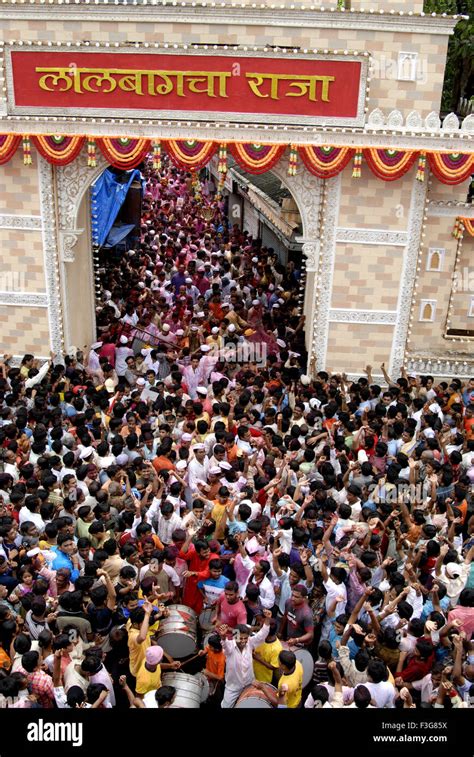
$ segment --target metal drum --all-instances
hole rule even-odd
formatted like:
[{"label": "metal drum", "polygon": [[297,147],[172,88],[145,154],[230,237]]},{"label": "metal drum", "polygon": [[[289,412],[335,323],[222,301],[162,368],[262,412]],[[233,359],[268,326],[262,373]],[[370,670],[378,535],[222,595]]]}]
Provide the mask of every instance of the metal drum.
[{"label": "metal drum", "polygon": [[266,691],[278,692],[276,688],[270,684],[265,683],[263,684],[264,690],[259,689],[251,685],[248,686],[243,690],[233,708],[273,708],[273,705],[267,696]]},{"label": "metal drum", "polygon": [[175,659],[181,659],[189,656],[195,653],[197,646],[197,615],[190,607],[179,604],[168,606],[169,616],[160,621],[160,625],[157,634],[159,642],[165,652]]},{"label": "metal drum", "polygon": [[307,649],[296,649],[294,652],[297,660],[302,664],[303,670],[303,688],[307,686],[311,682],[313,674],[314,666],[314,661],[312,656]]},{"label": "metal drum", "polygon": [[213,629],[215,625],[211,621],[211,619],[215,613],[215,608],[207,608],[200,613],[199,618],[199,625],[204,634]]},{"label": "metal drum", "polygon": [[[163,685],[173,686],[176,690],[176,696],[173,702],[173,707],[193,709],[199,708],[206,695],[205,688],[202,679],[205,676],[197,675],[195,676],[179,672],[168,672],[163,674],[162,681]],[[207,687],[207,695],[209,692],[209,687]]]}]

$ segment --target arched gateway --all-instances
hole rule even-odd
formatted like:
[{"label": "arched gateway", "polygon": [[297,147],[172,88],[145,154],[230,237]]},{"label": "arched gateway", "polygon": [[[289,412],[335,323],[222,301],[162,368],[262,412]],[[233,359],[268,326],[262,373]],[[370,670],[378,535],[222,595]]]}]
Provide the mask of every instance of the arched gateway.
[{"label": "arched gateway", "polygon": [[[467,270],[473,247],[473,208],[466,202],[470,174],[474,170],[472,140],[474,116],[438,118],[446,45],[457,18],[425,17],[417,0],[409,17],[397,1],[372,5],[378,14],[364,12],[355,1],[350,13],[283,4],[277,10],[269,3],[258,7],[183,3],[179,11],[166,3],[150,8],[144,2],[128,8],[63,4],[2,5],[5,95],[0,107],[0,159],[3,184],[0,229],[3,281],[0,291],[0,319],[17,355],[30,350],[40,355],[92,341],[96,333],[89,188],[109,163],[98,148],[91,168],[86,145],[65,166],[40,149],[39,136],[59,134],[99,141],[104,137],[148,139],[151,143],[195,139],[220,145],[280,145],[281,157],[270,169],[293,196],[301,218],[301,244],[306,267],[304,307],[310,373],[327,367],[359,374],[363,363],[385,364],[396,375],[402,365],[438,376],[474,374],[471,319],[474,311]],[[179,71],[156,71],[156,61],[174,57],[182,67],[208,66],[207,73],[196,69],[188,82]],[[157,112],[155,95],[172,91],[176,100]],[[159,89],[142,90],[150,76],[160,75]],[[190,87],[183,111],[180,87]],[[114,54],[118,62],[113,70],[104,65]],[[95,60],[102,73],[90,74]],[[21,40],[8,39],[11,28]],[[132,90],[140,108],[129,98]],[[46,28],[49,42],[41,43]],[[213,98],[210,111],[205,96]]]}]

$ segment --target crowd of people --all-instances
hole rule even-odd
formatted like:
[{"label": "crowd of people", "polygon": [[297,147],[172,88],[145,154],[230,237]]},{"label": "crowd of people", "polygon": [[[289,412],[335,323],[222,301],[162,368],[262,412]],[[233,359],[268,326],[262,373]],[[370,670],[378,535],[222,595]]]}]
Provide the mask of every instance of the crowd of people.
[{"label": "crowd of people", "polygon": [[[147,160],[142,167],[145,184],[140,231],[130,251],[102,251],[96,342],[40,364],[29,354],[15,368],[6,354],[0,368],[0,705],[18,708],[178,708],[183,680],[197,679],[203,691],[201,707],[232,708],[250,693],[271,708],[463,708],[474,703],[474,517],[471,498],[474,479],[474,379],[435,382],[432,376],[389,376],[382,365],[383,385],[374,382],[370,365],[357,381],[308,368],[299,298],[302,271],[292,261],[283,266],[274,250],[227,221],[225,200],[211,178],[202,181],[165,161],[159,171]],[[181,655],[180,638],[192,645]]]}]

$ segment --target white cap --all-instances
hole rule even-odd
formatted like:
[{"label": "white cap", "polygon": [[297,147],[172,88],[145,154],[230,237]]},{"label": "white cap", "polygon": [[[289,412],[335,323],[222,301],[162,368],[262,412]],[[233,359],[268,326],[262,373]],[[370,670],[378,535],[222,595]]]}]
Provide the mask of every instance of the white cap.
[{"label": "white cap", "polygon": [[200,386],[196,387],[196,392],[200,394],[203,394],[207,396],[207,388],[203,386]]},{"label": "white cap", "polygon": [[229,323],[228,330],[229,332],[233,333],[236,329],[235,325],[232,322],[230,325]]},{"label": "white cap", "polygon": [[220,475],[221,471],[220,467],[216,466],[212,466],[208,471],[209,474],[212,475]]},{"label": "white cap", "polygon": [[189,277],[185,279],[185,283],[188,284],[192,284],[192,278]]},{"label": "white cap", "polygon": [[196,314],[198,318],[203,318],[205,317],[205,313],[202,311],[200,311]]},{"label": "white cap", "polygon": [[258,257],[252,257],[252,262],[254,263],[258,263]]},{"label": "white cap", "polygon": [[82,450],[81,451],[79,455],[80,459],[85,459],[89,457],[93,453],[93,449],[91,446],[87,446],[89,447],[86,447]]},{"label": "white cap", "polygon": [[98,342],[94,342],[96,343],[91,344],[91,349],[94,350],[99,349],[102,347],[103,343],[104,342],[100,341]]},{"label": "white cap", "polygon": [[182,336],[184,335],[184,331],[183,329],[179,329],[175,332],[176,336]]},{"label": "white cap", "polygon": [[211,346],[207,345],[202,345],[200,349],[201,349],[202,352],[206,353],[210,351],[211,350]]},{"label": "white cap", "polygon": [[198,331],[199,329],[200,328],[196,325],[191,325],[190,330],[194,331]]},{"label": "white cap", "polygon": [[136,382],[137,386],[144,386],[145,384],[146,383],[144,378],[143,377],[139,377]]},{"label": "white cap", "polygon": [[260,304],[260,300],[259,299],[255,299],[252,301],[252,305],[256,306]]},{"label": "white cap", "polygon": [[220,462],[219,463],[219,467],[223,470],[231,470],[233,466],[226,461],[222,461]]},{"label": "white cap", "polygon": [[124,344],[128,344],[128,337],[127,337],[124,335],[122,335],[119,340],[121,344],[126,345]]},{"label": "white cap", "polygon": [[284,348],[286,347],[286,343],[282,340],[281,339],[277,339],[276,341],[278,346],[282,348]]},{"label": "white cap", "polygon": [[217,334],[219,333],[219,329],[218,327],[214,327],[211,329],[211,333],[213,334]]},{"label": "white cap", "polygon": [[231,309],[230,303],[224,302],[223,304],[222,302],[221,308],[227,308]]},{"label": "white cap", "polygon": [[358,455],[358,461],[359,463],[363,463],[368,461],[368,457],[366,451],[364,450],[359,450]]},{"label": "white cap", "polygon": [[167,332],[170,331],[170,327],[169,324],[164,323],[162,327],[163,332]]},{"label": "white cap", "polygon": [[192,434],[187,433],[183,433],[181,437],[181,441],[185,442],[189,442],[192,441]]},{"label": "white cap", "polygon": [[177,462],[175,467],[176,467],[177,470],[181,471],[187,468],[187,461],[185,460],[181,460]]},{"label": "white cap", "polygon": [[106,389],[109,393],[113,393],[115,392],[115,388],[114,384],[113,379],[110,378],[106,380],[104,385]]},{"label": "white cap", "polygon": [[281,306],[277,303],[275,303],[274,305],[273,303],[272,309],[279,309],[280,307]]},{"label": "white cap", "polygon": [[285,300],[284,302],[284,299],[280,298],[278,299],[278,303],[283,304],[284,304]]},{"label": "white cap", "polygon": [[146,270],[145,273],[146,276],[148,277],[152,277],[153,274],[152,273],[150,270]]},{"label": "white cap", "polygon": [[311,398],[309,401],[309,404],[312,409],[319,409],[320,405],[321,407],[321,402],[319,399],[315,398]]},{"label": "white cap", "polygon": [[309,385],[311,380],[310,377],[305,374],[302,374],[300,377],[300,381],[302,385]]},{"label": "white cap", "polygon": [[193,450],[195,450],[200,451],[205,450],[205,446],[203,443],[199,443],[194,445]]},{"label": "white cap", "polygon": [[141,281],[138,283],[138,287],[141,289],[145,288],[145,283]]}]

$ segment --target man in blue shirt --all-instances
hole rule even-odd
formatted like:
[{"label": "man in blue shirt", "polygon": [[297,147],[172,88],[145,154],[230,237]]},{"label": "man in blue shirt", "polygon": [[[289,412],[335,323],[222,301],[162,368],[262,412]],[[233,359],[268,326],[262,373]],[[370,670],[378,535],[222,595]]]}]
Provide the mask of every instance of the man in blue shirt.
[{"label": "man in blue shirt", "polygon": [[52,570],[58,570],[61,568],[68,568],[71,572],[71,581],[75,582],[80,575],[79,566],[79,559],[76,550],[76,546],[72,537],[68,534],[64,533],[65,534],[59,534],[57,540],[57,546],[52,547],[52,551],[55,551],[57,556],[52,563]]},{"label": "man in blue shirt", "polygon": [[215,606],[226,585],[229,581],[229,579],[222,575],[223,566],[221,561],[218,559],[212,559],[209,564],[210,577],[203,580],[198,583],[198,587],[204,595],[206,606]]}]

